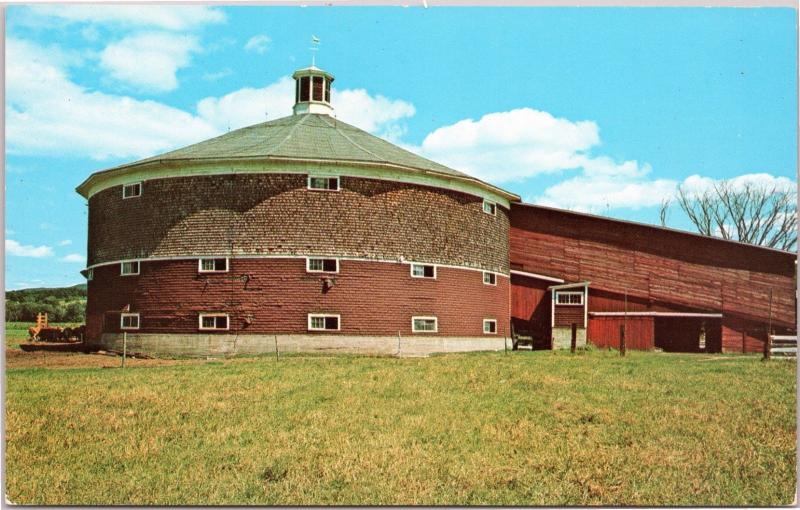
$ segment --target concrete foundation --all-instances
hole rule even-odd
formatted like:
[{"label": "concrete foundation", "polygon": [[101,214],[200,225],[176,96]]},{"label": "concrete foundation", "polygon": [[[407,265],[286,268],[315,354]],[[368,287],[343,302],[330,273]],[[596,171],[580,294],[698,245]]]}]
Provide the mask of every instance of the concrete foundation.
[{"label": "concrete foundation", "polygon": [[[278,352],[322,352],[379,355],[420,356],[437,353],[480,351],[500,351],[506,348],[511,349],[511,340],[500,337],[438,337],[434,336],[390,337],[325,335],[249,335],[224,334],[147,334],[127,333],[127,353],[142,353],[155,356],[204,357],[232,356],[236,355],[274,353],[277,345]],[[106,350],[122,352],[123,348],[123,333],[107,333],[102,335],[98,346]]]},{"label": "concrete foundation", "polygon": [[[553,349],[570,349],[571,345],[571,327],[563,328],[554,327],[552,329]],[[586,328],[577,328],[576,335],[576,347],[586,347]]]}]

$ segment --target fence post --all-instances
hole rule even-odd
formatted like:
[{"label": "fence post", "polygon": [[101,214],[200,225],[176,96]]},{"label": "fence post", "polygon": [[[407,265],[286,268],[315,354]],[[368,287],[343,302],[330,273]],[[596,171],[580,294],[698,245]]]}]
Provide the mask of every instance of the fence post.
[{"label": "fence post", "polygon": [[763,359],[767,360],[771,359],[771,347],[772,341],[771,336],[767,330],[767,335],[766,340],[764,344],[764,348]]},{"label": "fence post", "polygon": [[571,325],[571,353],[574,354],[576,350],[577,336],[577,324],[573,322]]},{"label": "fence post", "polygon": [[274,339],[276,354],[276,363],[279,359],[279,352],[278,348],[277,335],[274,335]]},{"label": "fence post", "polygon": [[397,336],[398,341],[397,348],[397,356],[400,357],[401,351],[401,333],[399,330]]},{"label": "fence post", "polygon": [[620,325],[620,355],[625,357],[626,353],[625,329],[625,325]]},{"label": "fence post", "polygon": [[122,364],[122,368],[125,368],[126,357],[127,345],[127,332],[123,332],[123,351]]}]

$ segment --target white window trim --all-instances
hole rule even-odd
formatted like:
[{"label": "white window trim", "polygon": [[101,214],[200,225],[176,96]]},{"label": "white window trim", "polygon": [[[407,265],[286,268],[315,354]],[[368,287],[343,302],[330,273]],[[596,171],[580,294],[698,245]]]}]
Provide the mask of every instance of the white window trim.
[{"label": "white window trim", "polygon": [[[435,264],[409,263],[410,271],[410,275],[412,278],[425,279],[437,279],[437,267]],[[429,266],[433,267],[433,277],[427,277],[423,275],[421,276],[414,274],[414,266]]]},{"label": "white window trim", "polygon": [[[488,335],[498,334],[497,333],[497,320],[495,319],[484,319],[483,322],[483,334]],[[489,323],[494,323],[495,327],[493,332],[487,331],[486,330],[486,324]]]},{"label": "white window trim", "polygon": [[[120,318],[120,330],[136,330],[140,329],[140,313],[121,313]],[[136,317],[137,321],[136,320],[137,325],[136,327],[124,326],[124,317]]]},{"label": "white window trim", "polygon": [[[339,259],[332,257],[306,257],[306,272],[311,273],[339,273]],[[315,270],[310,269],[310,259],[320,260],[334,260],[336,264],[336,268],[335,271]]]},{"label": "white window trim", "polygon": [[[138,260],[132,260],[130,261],[125,261],[120,263],[120,275],[123,276],[131,276],[138,275],[140,274],[141,266],[141,262]],[[124,264],[128,264],[126,263],[136,263],[137,265],[136,270],[137,268],[136,272],[125,273],[123,269],[124,269]]]},{"label": "white window trim", "polygon": [[[486,214],[493,215],[491,216],[496,216],[497,203],[492,201],[487,200],[483,200],[482,207],[482,211]],[[486,211],[486,204],[491,204],[492,206],[492,212],[490,212]]]},{"label": "white window trim", "polygon": [[[556,306],[584,306],[584,293],[577,291],[556,291],[555,302]],[[558,298],[562,295],[581,295],[581,303],[559,303]]]},{"label": "white window trim", "polygon": [[[438,318],[435,316],[412,316],[411,321],[411,327],[412,333],[438,333]],[[415,320],[434,320],[434,330],[417,330],[415,327]]]},{"label": "white window trim", "polygon": [[[486,271],[484,271],[482,275],[482,280],[484,285],[496,286],[497,284],[497,275],[494,273]],[[494,282],[487,282],[486,279],[486,275],[493,275],[494,278]]]},{"label": "white window trim", "polygon": [[[198,322],[199,330],[208,331],[225,331],[230,329],[230,319],[229,314],[223,313],[201,313],[198,317]],[[203,319],[207,317],[226,317],[226,327],[222,328],[212,327],[214,328],[203,327]]]},{"label": "white window trim", "polygon": [[[337,192],[341,190],[341,185],[340,176],[313,175],[309,174],[307,177],[307,189],[313,191],[333,192]],[[337,185],[337,189],[319,188],[311,188],[311,178],[336,179]]]},{"label": "white window trim", "polygon": [[[219,273],[228,272],[230,267],[229,262],[229,257],[203,257],[198,260],[198,273]],[[225,270],[219,270],[215,269],[211,270],[207,270],[203,269],[203,260],[215,260],[218,259],[225,259]]]},{"label": "white window trim", "polygon": [[[337,314],[309,313],[308,316],[307,321],[308,331],[341,331],[341,315]],[[329,318],[333,317],[337,318],[337,329],[317,328],[312,327],[312,318]]]},{"label": "white window trim", "polygon": [[[122,189],[122,199],[136,198],[141,196],[143,192],[143,188],[142,183],[140,180],[139,182],[135,182],[131,183],[123,184]],[[136,185],[138,184],[139,186],[139,194],[126,196],[125,191],[127,187]]]}]

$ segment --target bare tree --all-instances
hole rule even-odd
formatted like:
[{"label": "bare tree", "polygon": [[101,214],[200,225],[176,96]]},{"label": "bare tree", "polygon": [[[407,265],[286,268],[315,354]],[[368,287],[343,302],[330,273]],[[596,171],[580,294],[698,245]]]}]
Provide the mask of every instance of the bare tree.
[{"label": "bare tree", "polygon": [[671,200],[667,199],[663,199],[661,203],[659,212],[660,222],[661,226],[666,227],[668,218],[668,211],[671,204]]},{"label": "bare tree", "polygon": [[[701,234],[784,250],[793,250],[797,240],[797,192],[774,186],[761,186],[751,183],[736,186],[730,181],[724,180],[715,183],[711,188],[701,193],[693,193],[681,186],[677,187],[677,202]],[[668,202],[662,203],[661,218],[662,226],[665,222]]]}]

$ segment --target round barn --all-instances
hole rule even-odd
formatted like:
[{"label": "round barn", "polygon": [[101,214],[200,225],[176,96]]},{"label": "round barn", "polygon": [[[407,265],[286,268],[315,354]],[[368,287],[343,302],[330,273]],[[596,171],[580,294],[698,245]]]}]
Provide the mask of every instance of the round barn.
[{"label": "round barn", "polygon": [[556,349],[593,343],[598,346],[689,352],[755,352],[763,350],[770,333],[796,334],[796,256],[791,253],[665,228],[528,204],[512,193],[412,153],[336,119],[331,102],[332,75],[314,66],[297,71],[294,115],[241,129],[191,146],[93,174],[76,189],[89,201],[86,338],[92,344],[119,351],[126,339],[131,350],[155,354],[207,356],[287,350],[317,350],[399,354],[504,349],[507,344]]},{"label": "round barn", "polygon": [[510,201],[520,200],[513,194],[409,152],[335,118],[330,99],[331,74],[312,66],[295,72],[296,99],[292,116],[243,128],[191,146],[93,174],[78,189],[89,206],[87,338],[105,348],[120,349],[125,334],[130,349],[157,354],[200,356],[285,350],[339,350],[394,354],[503,349],[510,323],[508,234]]}]

